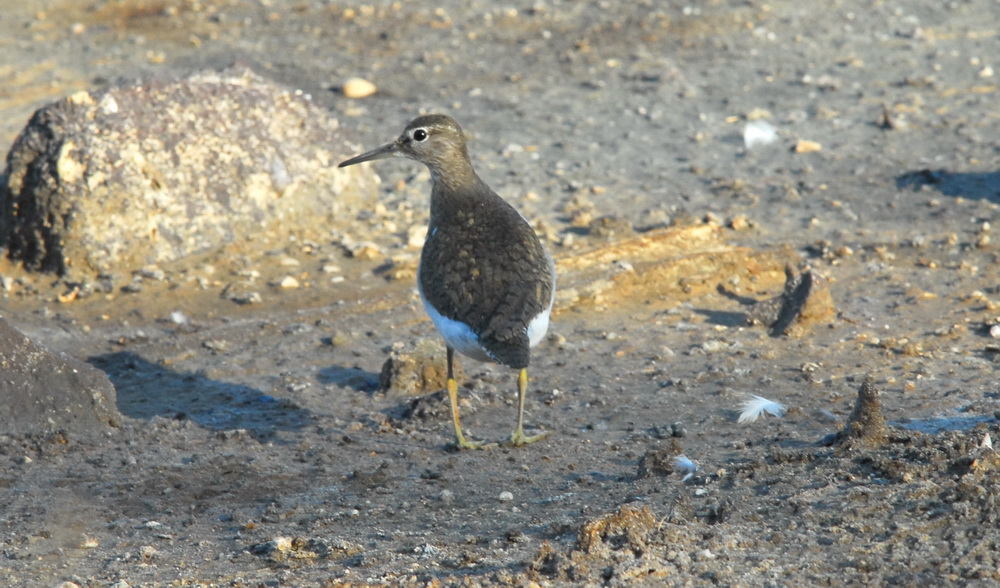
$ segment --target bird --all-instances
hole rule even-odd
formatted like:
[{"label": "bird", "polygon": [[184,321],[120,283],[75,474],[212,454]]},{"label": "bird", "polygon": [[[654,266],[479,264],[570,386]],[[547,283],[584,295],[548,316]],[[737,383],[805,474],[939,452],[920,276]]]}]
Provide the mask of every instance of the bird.
[{"label": "bird", "polygon": [[462,128],[452,117],[442,114],[426,114],[411,120],[396,140],[341,162],[339,167],[393,157],[404,157],[426,165],[432,178],[428,232],[420,256],[417,277],[418,290],[427,313],[446,344],[448,391],[457,448],[476,449],[493,445],[466,439],[462,431],[453,365],[455,351],[478,361],[498,363],[517,370],[517,421],[508,443],[518,447],[546,438],[548,431],[529,436],[524,433],[524,414],[531,350],[546,334],[555,297],[556,275],[553,259],[527,220],[483,181],[473,168]]}]

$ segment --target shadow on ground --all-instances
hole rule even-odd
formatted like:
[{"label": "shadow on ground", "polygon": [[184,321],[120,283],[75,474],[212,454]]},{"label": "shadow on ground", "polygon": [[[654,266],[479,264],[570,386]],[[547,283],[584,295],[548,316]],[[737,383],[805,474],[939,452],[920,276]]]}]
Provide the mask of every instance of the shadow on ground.
[{"label": "shadow on ground", "polygon": [[118,352],[92,357],[88,361],[106,373],[116,389],[118,409],[124,416],[147,421],[156,416],[181,420],[190,419],[199,425],[211,430],[247,429],[256,437],[264,437],[277,430],[293,430],[302,428],[314,419],[309,411],[286,399],[276,398],[255,388],[239,384],[217,381],[198,373],[182,373],[146,360],[132,352]]},{"label": "shadow on ground", "polygon": [[748,326],[746,313],[729,311],[720,311],[709,309],[694,308],[694,312],[706,317],[706,321],[710,324],[724,326],[730,328],[736,328]]},{"label": "shadow on ground", "polygon": [[379,383],[379,375],[354,366],[351,367],[332,365],[318,370],[317,377],[318,381],[325,385],[335,385],[348,388],[371,395],[377,390]]},{"label": "shadow on ground", "polygon": [[896,177],[896,185],[898,189],[918,190],[927,185],[944,195],[972,200],[987,200],[1000,203],[1000,172],[950,172],[946,170],[925,169],[910,171]]}]

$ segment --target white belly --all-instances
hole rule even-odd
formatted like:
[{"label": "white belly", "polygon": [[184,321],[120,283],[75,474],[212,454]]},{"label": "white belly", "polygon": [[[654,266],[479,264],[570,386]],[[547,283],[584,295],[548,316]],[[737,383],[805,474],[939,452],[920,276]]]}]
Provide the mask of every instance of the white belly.
[{"label": "white belly", "polygon": [[421,296],[427,313],[448,346],[462,354],[479,361],[494,361],[479,344],[479,338],[468,325],[458,321],[444,317],[428,302],[421,291]]},{"label": "white belly", "polygon": [[[445,340],[447,345],[464,355],[477,360],[486,362],[496,361],[483,348],[480,344],[478,335],[466,324],[443,316],[427,301],[420,287],[420,293],[425,309],[438,331]],[[550,305],[529,322],[526,331],[529,340],[529,344],[532,348],[543,339],[549,326],[552,304],[550,300]]]},{"label": "white belly", "polygon": [[[417,285],[420,296],[428,315],[448,346],[466,356],[480,361],[489,362],[496,361],[480,344],[478,335],[465,323],[445,317],[428,302],[421,285],[420,270],[418,265]],[[554,304],[555,296],[555,284],[553,283],[552,291],[548,306],[528,323],[526,330],[530,348],[536,346],[545,336],[549,327],[551,310]],[[551,275],[555,275],[554,263],[550,255],[546,252],[547,260]]]}]

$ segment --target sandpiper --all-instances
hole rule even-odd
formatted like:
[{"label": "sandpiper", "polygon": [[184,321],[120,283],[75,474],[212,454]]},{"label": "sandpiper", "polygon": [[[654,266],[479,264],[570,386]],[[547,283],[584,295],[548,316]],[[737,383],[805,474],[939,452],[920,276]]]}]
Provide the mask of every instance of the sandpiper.
[{"label": "sandpiper", "polygon": [[547,432],[532,436],[524,435],[523,424],[531,347],[538,343],[547,331],[555,290],[555,273],[553,261],[528,222],[477,175],[469,158],[464,133],[456,121],[446,115],[430,114],[412,120],[397,140],[340,163],[340,167],[391,157],[405,157],[427,165],[433,181],[428,232],[418,268],[418,289],[428,314],[447,344],[447,388],[451,405],[457,447],[478,448],[484,444],[467,440],[461,429],[456,383],[453,373],[454,351],[480,361],[492,361],[519,370],[517,422],[509,442],[517,447],[546,437]]}]

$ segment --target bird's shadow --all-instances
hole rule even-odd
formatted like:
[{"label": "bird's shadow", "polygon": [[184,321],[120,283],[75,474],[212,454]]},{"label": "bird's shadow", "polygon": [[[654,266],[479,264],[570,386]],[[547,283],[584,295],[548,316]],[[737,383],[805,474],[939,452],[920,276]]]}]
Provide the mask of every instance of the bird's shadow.
[{"label": "bird's shadow", "polygon": [[217,431],[243,429],[258,439],[266,438],[276,431],[301,429],[314,419],[310,411],[297,405],[289,399],[277,398],[265,392],[246,385],[215,380],[200,373],[183,373],[147,360],[132,352],[116,352],[88,358],[88,362],[105,372],[116,389],[118,410],[125,416],[147,421],[156,417],[180,420],[189,419],[204,428]]},{"label": "bird's shadow", "polygon": [[906,172],[896,177],[896,189],[917,191],[928,185],[943,195],[954,197],[960,197],[971,200],[988,200],[994,202],[1000,202],[1000,171],[988,172],[952,172],[943,169],[933,170],[925,168]]}]

